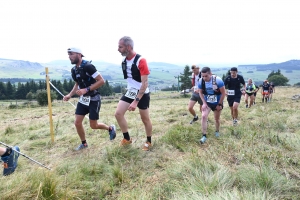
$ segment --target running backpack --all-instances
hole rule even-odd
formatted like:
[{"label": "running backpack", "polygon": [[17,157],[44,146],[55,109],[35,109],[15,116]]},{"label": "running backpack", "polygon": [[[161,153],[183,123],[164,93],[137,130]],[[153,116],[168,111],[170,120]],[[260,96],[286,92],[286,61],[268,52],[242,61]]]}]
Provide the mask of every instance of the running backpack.
[{"label": "running backpack", "polygon": [[[212,75],[212,83],[214,91],[214,95],[220,95],[221,93],[217,85],[216,80],[216,76],[214,75]],[[202,93],[205,95],[207,95],[206,87],[204,79],[202,77],[201,87],[202,85]]]},{"label": "running backpack", "polygon": [[[141,82],[141,75],[139,70],[136,64],[137,64],[138,59],[142,56],[138,54],[137,53],[135,57],[131,68],[132,78],[133,79],[138,82]],[[124,78],[125,79],[129,78],[128,77],[127,72],[127,66],[126,57],[122,63],[122,67]]]}]

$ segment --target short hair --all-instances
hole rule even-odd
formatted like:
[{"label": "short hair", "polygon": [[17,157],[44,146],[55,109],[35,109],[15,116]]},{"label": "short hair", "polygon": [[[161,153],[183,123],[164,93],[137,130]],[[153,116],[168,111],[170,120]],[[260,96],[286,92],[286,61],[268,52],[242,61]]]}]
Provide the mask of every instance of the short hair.
[{"label": "short hair", "polygon": [[132,37],[126,36],[122,37],[120,40],[122,40],[126,46],[128,45],[132,47],[133,48],[134,47],[134,43],[132,39],[130,38]]},{"label": "short hair", "polygon": [[194,69],[200,69],[200,67],[195,65],[192,65],[191,69],[193,70]]},{"label": "short hair", "polygon": [[238,71],[236,67],[232,67],[230,71]]},{"label": "short hair", "polygon": [[211,71],[212,70],[208,67],[203,67],[201,71],[201,73],[210,73]]}]

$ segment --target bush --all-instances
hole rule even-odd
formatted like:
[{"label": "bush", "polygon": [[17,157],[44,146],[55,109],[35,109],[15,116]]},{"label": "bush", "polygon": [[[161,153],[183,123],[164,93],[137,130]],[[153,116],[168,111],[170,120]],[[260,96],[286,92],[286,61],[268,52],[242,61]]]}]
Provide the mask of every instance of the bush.
[{"label": "bush", "polygon": [[[37,90],[36,97],[36,99],[39,105],[42,106],[48,105],[48,103],[47,90]],[[51,102],[53,102],[53,100],[57,98],[57,96],[55,92],[56,91],[51,90],[50,92],[51,98]]]}]

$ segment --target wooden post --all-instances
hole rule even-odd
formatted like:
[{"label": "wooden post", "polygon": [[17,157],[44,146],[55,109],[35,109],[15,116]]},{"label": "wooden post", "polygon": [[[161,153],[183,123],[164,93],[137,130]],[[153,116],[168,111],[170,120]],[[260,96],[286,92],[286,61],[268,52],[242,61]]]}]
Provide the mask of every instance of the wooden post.
[{"label": "wooden post", "polygon": [[50,130],[51,140],[53,144],[54,142],[54,134],[53,127],[52,112],[51,94],[50,91],[49,77],[48,74],[48,67],[45,68],[46,78],[47,93],[48,101],[49,117]]}]

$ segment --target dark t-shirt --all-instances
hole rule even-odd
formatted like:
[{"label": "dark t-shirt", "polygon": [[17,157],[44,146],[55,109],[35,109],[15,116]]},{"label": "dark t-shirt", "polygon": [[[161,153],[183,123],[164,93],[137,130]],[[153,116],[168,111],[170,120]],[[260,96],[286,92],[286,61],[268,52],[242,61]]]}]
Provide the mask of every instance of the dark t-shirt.
[{"label": "dark t-shirt", "polygon": [[242,94],[240,88],[241,90],[241,84],[244,85],[245,83],[243,76],[239,75],[237,75],[237,78],[232,78],[230,74],[229,76],[227,76],[224,82],[224,85],[227,86],[228,86],[228,90],[233,90],[235,91],[235,95],[230,95],[226,96],[229,98],[233,98],[238,96],[242,96],[240,95]]}]

